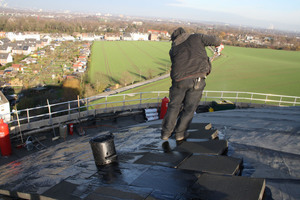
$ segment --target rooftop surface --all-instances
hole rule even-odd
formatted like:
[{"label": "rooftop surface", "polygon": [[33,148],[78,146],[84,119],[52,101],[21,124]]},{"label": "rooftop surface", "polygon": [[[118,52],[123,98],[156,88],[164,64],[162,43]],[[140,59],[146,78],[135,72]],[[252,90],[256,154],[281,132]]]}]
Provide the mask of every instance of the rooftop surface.
[{"label": "rooftop surface", "polygon": [[[27,199],[192,199],[300,199],[300,107],[267,107],[259,108],[239,109],[195,114],[192,124],[189,130],[190,135],[186,141],[177,144],[172,136],[167,142],[160,139],[161,120],[140,123],[143,121],[141,116],[134,116],[118,118],[113,121],[94,120],[79,124],[76,128],[84,128],[85,136],[68,135],[66,140],[55,141],[45,149],[26,152],[19,159],[16,155],[21,155],[26,149],[19,150],[13,149],[14,154],[9,158],[1,157],[0,176],[0,194],[11,196],[16,196]],[[117,157],[112,164],[97,167],[89,141],[94,137],[112,134],[114,138],[114,144]]]}]

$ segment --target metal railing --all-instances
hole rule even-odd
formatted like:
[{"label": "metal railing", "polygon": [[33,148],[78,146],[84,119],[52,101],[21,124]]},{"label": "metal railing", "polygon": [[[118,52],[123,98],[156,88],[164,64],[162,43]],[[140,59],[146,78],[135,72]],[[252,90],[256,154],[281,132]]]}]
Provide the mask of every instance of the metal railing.
[{"label": "metal railing", "polygon": [[[15,111],[14,109],[10,114],[12,121],[6,122],[12,126],[29,123],[45,119],[51,119],[58,116],[69,115],[75,113],[79,113],[83,111],[87,111],[95,109],[103,109],[103,110],[114,107],[123,107],[131,105],[141,105],[147,103],[160,103],[162,98],[166,96],[168,97],[168,91],[151,91],[153,92],[148,92],[120,94],[103,96],[103,95],[80,99],[60,103],[50,104],[47,100],[47,105]],[[279,106],[300,106],[300,97],[258,93],[231,91],[204,91],[201,102],[204,103],[222,100],[230,101],[237,104],[238,102],[252,104],[259,104]],[[0,115],[1,118],[9,113]]]},{"label": "metal railing", "polygon": [[251,104],[253,103],[269,105],[280,106],[296,106],[300,105],[300,97],[294,96],[279,95],[273,94],[257,93],[249,92],[229,91],[204,91],[203,93],[202,100],[203,98],[205,102],[206,100],[207,99],[224,99],[233,101],[235,103],[239,102],[243,102]]}]

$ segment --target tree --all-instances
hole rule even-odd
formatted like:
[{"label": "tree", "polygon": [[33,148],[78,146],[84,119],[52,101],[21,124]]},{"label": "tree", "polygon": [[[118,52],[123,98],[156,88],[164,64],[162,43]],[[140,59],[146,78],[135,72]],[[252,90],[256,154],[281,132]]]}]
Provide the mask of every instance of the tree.
[{"label": "tree", "polygon": [[97,94],[97,92],[93,86],[93,85],[88,83],[84,85],[84,96],[87,97],[93,96]]},{"label": "tree", "polygon": [[225,39],[226,35],[226,33],[222,31],[219,35],[222,39]]},{"label": "tree", "polygon": [[80,93],[80,81],[77,79],[73,78],[71,79],[66,79],[63,83],[63,97],[66,101],[71,100],[73,100],[77,98],[77,94],[78,96]]},{"label": "tree", "polygon": [[126,85],[131,83],[132,85],[134,81],[134,80],[133,76],[127,71],[126,71],[122,72],[122,74],[120,80],[120,84],[124,86],[128,86]]},{"label": "tree", "polygon": [[154,73],[153,69],[149,68],[151,69],[148,69],[147,73],[148,73],[147,79],[152,79],[153,77],[153,71]]}]

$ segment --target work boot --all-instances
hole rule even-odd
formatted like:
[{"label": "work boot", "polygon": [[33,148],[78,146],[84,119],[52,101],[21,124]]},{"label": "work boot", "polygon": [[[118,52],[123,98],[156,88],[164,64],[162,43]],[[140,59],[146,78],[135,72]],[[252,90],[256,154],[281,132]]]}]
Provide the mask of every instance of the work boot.
[{"label": "work boot", "polygon": [[189,136],[189,134],[186,130],[186,132],[183,133],[185,134],[180,134],[176,133],[176,141],[181,141],[185,139]]},{"label": "work boot", "polygon": [[161,139],[164,140],[168,140],[168,139],[171,135],[172,134],[167,134],[162,131],[161,134]]},{"label": "work boot", "polygon": [[172,151],[168,141],[166,141],[162,143],[162,148],[165,153],[168,153]]}]

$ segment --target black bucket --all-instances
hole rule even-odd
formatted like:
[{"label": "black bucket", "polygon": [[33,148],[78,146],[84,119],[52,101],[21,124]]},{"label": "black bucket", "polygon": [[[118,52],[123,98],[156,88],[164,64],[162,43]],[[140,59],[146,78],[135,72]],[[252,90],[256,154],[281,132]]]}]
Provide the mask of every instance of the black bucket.
[{"label": "black bucket", "polygon": [[108,164],[116,161],[117,160],[116,149],[115,151],[114,140],[114,136],[111,134],[107,134],[105,135],[101,135],[93,138],[89,141],[91,146],[95,162],[97,166],[100,166]]}]

